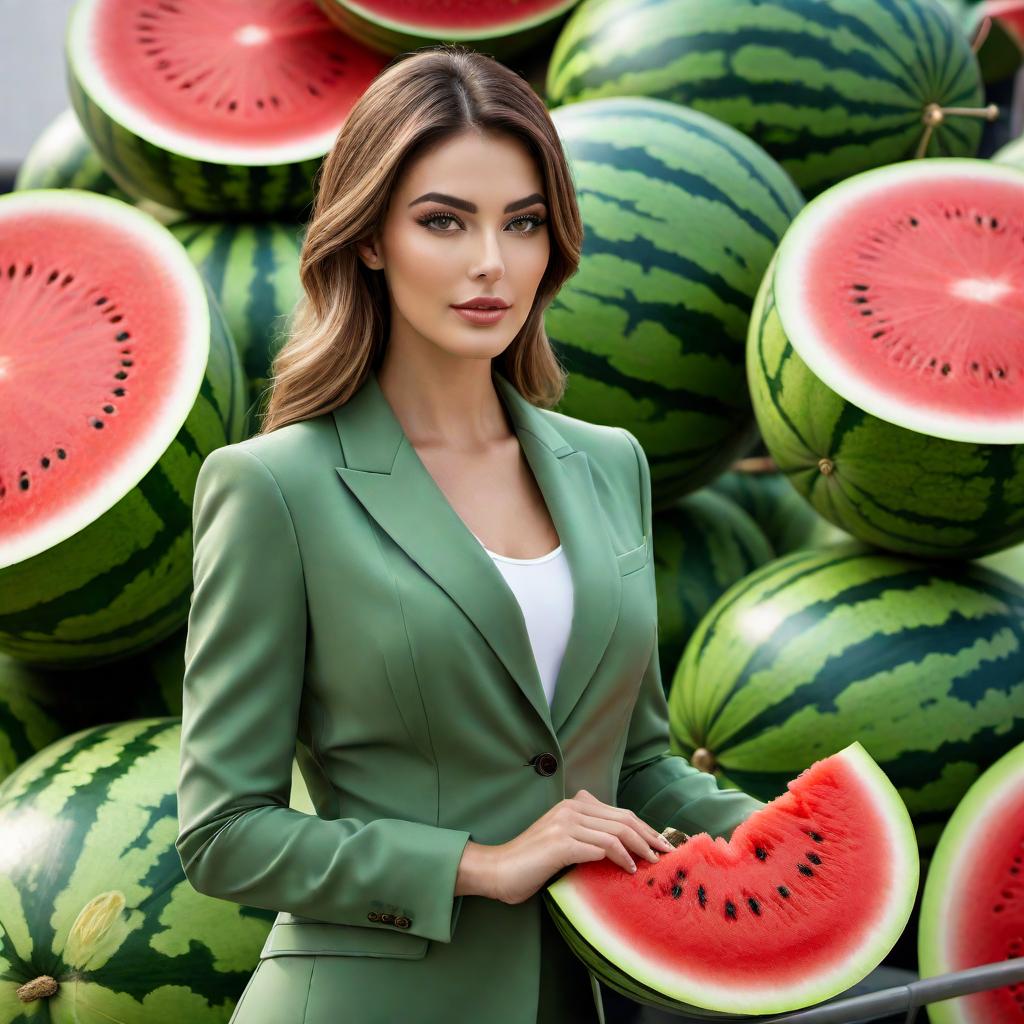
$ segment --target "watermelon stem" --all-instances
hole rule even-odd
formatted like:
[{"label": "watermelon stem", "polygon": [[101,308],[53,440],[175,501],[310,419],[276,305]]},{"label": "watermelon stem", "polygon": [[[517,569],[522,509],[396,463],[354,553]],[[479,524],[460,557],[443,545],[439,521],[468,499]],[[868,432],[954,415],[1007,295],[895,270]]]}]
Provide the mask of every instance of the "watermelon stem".
[{"label": "watermelon stem", "polygon": [[60,986],[51,975],[42,975],[20,986],[16,991],[18,999],[23,1003],[27,1003],[54,995]]},{"label": "watermelon stem", "polygon": [[932,132],[937,125],[942,124],[948,115],[975,117],[983,117],[990,121],[994,121],[999,116],[999,107],[994,102],[983,108],[943,107],[934,101],[926,105],[922,120],[926,127],[915,155],[917,159],[923,158],[927,150]]}]

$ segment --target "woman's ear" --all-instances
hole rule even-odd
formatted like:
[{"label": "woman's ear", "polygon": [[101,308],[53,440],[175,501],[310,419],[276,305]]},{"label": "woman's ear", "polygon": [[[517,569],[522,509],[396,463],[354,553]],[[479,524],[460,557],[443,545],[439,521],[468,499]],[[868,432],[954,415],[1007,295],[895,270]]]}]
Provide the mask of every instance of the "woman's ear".
[{"label": "woman's ear", "polygon": [[357,253],[366,266],[373,270],[381,270],[383,267],[383,261],[379,251],[378,244],[375,236],[369,236],[366,239],[356,242]]}]

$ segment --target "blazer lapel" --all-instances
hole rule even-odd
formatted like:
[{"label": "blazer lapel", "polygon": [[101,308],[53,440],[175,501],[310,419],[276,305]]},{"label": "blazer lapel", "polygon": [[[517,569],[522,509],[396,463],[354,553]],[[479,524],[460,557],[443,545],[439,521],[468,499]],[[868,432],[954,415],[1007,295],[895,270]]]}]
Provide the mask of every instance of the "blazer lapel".
[{"label": "blazer lapel", "polygon": [[574,609],[570,635],[549,709],[519,603],[490,557],[445,497],[404,433],[380,386],[374,370],[347,403],[332,410],[346,463],[335,470],[372,517],[413,560],[451,597],[477,628],[545,723],[556,733],[565,722],[601,660],[618,616],[621,584],[615,552],[599,506],[586,453],[574,448],[539,410],[521,396],[504,376],[494,371],[494,381],[561,540],[574,586]]}]

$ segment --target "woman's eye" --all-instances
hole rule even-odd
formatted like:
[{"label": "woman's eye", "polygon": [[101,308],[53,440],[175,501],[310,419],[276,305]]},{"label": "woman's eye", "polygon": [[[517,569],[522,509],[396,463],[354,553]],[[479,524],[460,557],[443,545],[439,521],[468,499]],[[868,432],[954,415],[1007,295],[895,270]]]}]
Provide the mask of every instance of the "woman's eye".
[{"label": "woman's eye", "polygon": [[[514,233],[533,234],[546,221],[532,214],[518,217],[508,223],[513,224],[525,222],[532,226],[527,229],[520,229]],[[450,221],[457,224],[461,223],[454,216],[444,213],[431,214],[421,219],[420,223],[430,226],[439,221]],[[455,233],[444,228],[439,228],[439,233]]]}]

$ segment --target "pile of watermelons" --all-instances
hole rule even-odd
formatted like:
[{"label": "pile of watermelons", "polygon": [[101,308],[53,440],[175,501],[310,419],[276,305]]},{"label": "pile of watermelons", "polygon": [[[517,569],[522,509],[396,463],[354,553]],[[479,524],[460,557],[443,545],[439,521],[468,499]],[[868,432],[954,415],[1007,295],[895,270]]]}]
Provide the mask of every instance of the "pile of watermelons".
[{"label": "pile of watermelons", "polygon": [[[545,313],[548,336],[571,378],[560,412],[632,431],[650,459],[661,666],[674,750],[727,785],[770,801],[809,765],[859,742],[896,788],[916,827],[924,898],[887,962],[931,974],[1024,954],[1024,143],[1019,105],[1024,0],[483,0],[465,5],[389,0],[249,0],[231,5],[78,0],[66,30],[68,110],[41,135],[0,207],[0,378],[5,412],[0,458],[0,1021],[104,1019],[165,1024],[227,1021],[254,966],[274,914],[199,895],[184,878],[174,845],[184,639],[191,588],[191,504],[197,472],[210,451],[254,434],[271,364],[300,291],[297,263],[316,170],[354,101],[396,53],[454,40],[493,54],[525,76],[549,107],[573,169],[586,236],[580,268]],[[1024,1013],[1024,984],[930,1007],[932,1023],[1003,1024]],[[293,806],[311,810],[296,772]]]}]

